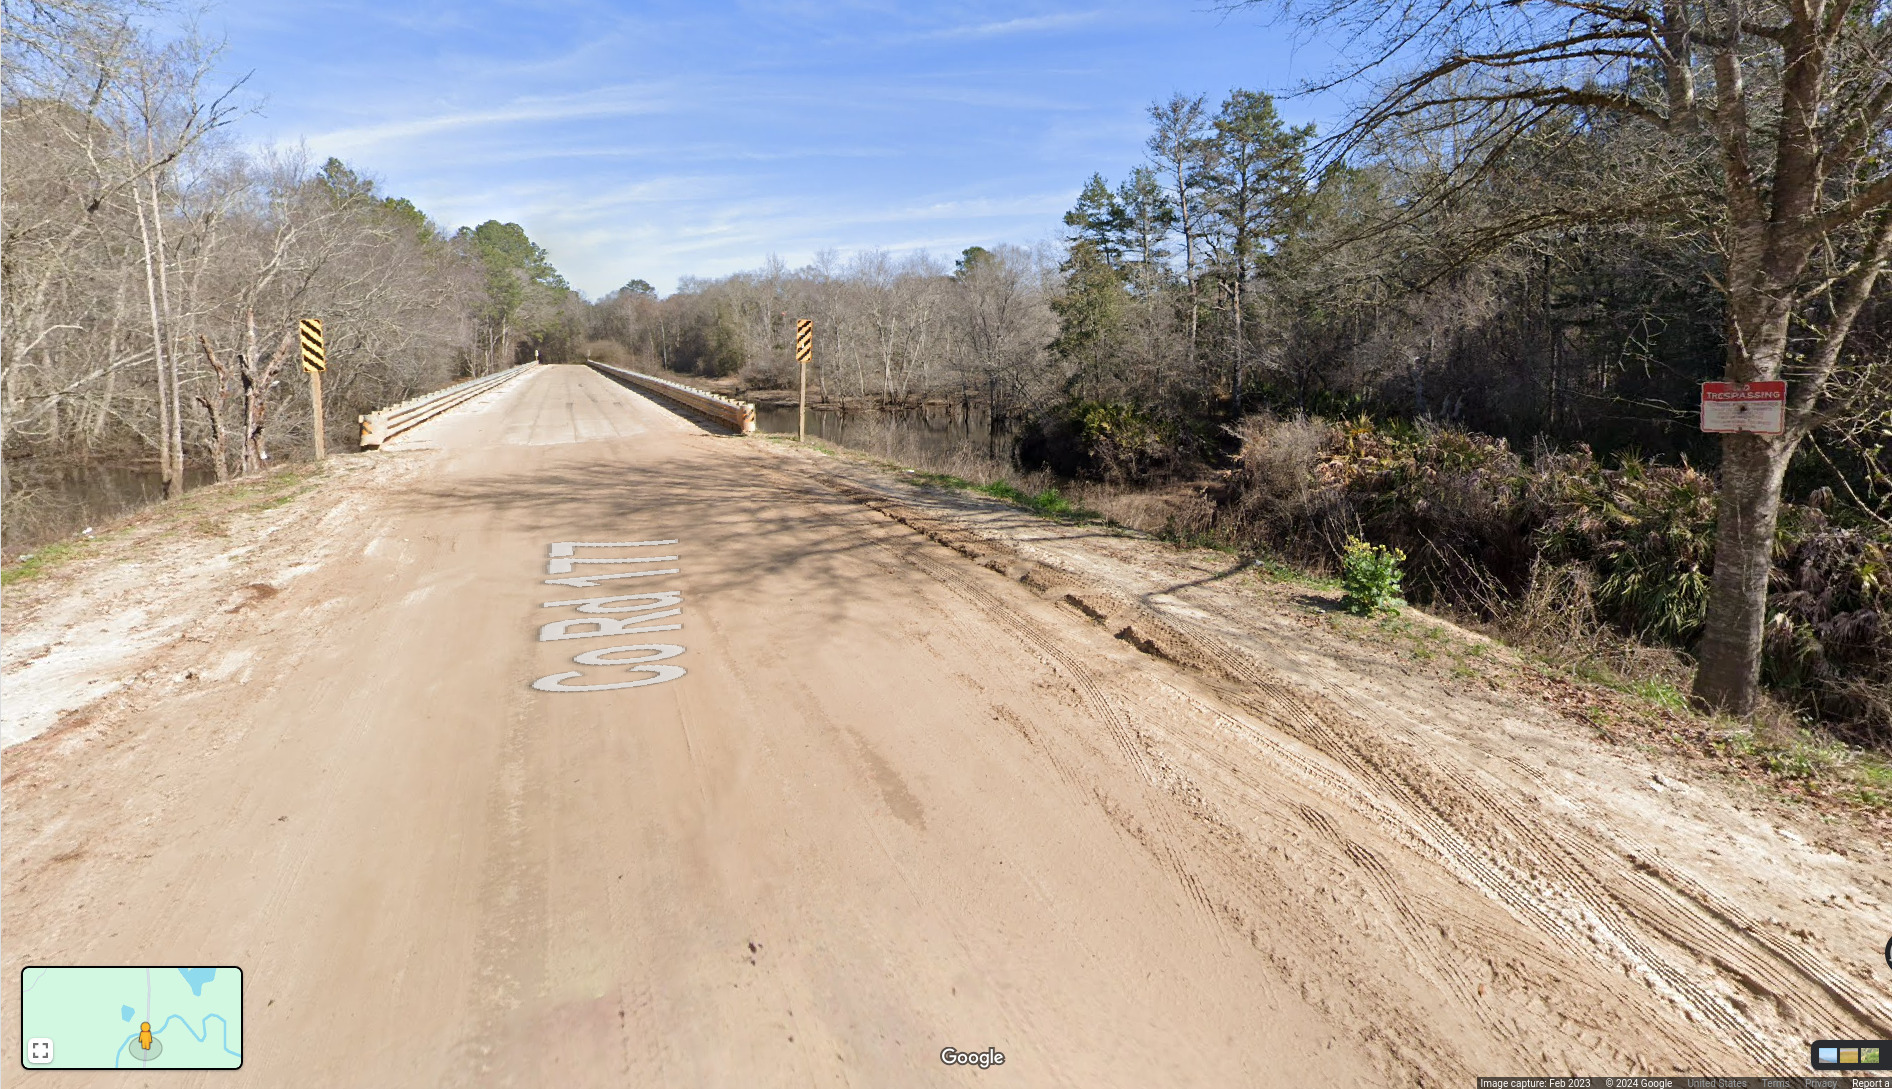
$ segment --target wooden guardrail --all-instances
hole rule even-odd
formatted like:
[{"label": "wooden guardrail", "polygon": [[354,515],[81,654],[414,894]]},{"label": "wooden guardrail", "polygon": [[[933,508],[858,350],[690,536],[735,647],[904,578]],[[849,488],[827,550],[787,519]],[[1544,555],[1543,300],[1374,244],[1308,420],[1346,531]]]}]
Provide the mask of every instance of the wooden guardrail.
[{"label": "wooden guardrail", "polygon": [[525,363],[485,376],[456,384],[358,417],[361,428],[360,446],[365,449],[376,448],[403,432],[430,420],[469,400],[518,376],[537,364]]},{"label": "wooden guardrail", "polygon": [[754,404],[735,400],[669,380],[587,359],[587,364],[600,372],[633,387],[666,399],[707,416],[741,434],[753,433],[756,428],[756,409]]}]

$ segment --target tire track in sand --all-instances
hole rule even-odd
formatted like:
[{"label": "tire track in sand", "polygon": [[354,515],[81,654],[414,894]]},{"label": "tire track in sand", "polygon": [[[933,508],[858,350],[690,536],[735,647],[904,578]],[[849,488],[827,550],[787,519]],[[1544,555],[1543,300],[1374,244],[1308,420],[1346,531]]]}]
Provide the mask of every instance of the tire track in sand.
[{"label": "tire track in sand", "polygon": [[[924,555],[917,541],[882,539],[875,543],[963,599],[1015,637],[1075,690],[1094,719],[1102,724],[1144,788],[1156,791],[1161,797],[1141,796],[1134,813],[1124,813],[1106,803],[1106,812],[1145,847],[1184,889],[1196,914],[1208,923],[1219,944],[1227,941],[1216,906],[1176,849],[1183,835],[1166,804],[1169,793],[1151,765],[1134,725],[1097,675],[1064,648],[1062,640],[952,566],[938,563]],[[815,494],[838,492],[853,502],[878,510],[879,495],[824,474],[817,478],[821,489],[811,489],[809,480],[771,471],[783,489]],[[973,560],[982,556],[976,548],[939,541]],[[1142,820],[1156,827],[1154,837],[1137,827]]]},{"label": "tire track in sand", "polygon": [[[1345,706],[1299,689],[1203,626],[1130,603],[1053,564],[1019,563],[1040,573],[1022,580],[1041,589],[1046,579],[1073,590],[1072,603],[1146,652],[1236,683],[1234,705],[1328,757],[1357,782],[1339,783],[1309,767],[1350,808],[1361,809],[1361,794],[1375,795],[1365,807],[1402,840],[1416,840],[1465,881],[1553,940],[1590,948],[1628,968],[1693,1021],[1704,1022],[1763,1069],[1790,1074],[1780,1057],[1798,1048],[1781,1025],[1761,1023],[1705,981],[1688,957],[1731,978],[1722,980],[1790,1009],[1781,1020],[1883,1031],[1888,1019],[1881,1002],[1804,951],[1753,928],[1752,920],[1687,879],[1659,869],[1643,854],[1624,856],[1575,828],[1546,829],[1546,816],[1505,798],[1447,755],[1391,745],[1384,739],[1409,732],[1364,706]],[[1011,574],[1002,557],[1016,550],[908,508],[897,500],[824,473],[817,476],[829,489],[904,524],[985,566]],[[1129,727],[1109,712],[1100,716],[1147,782],[1160,783]],[[980,592],[972,598],[1003,624],[1005,605]]]}]

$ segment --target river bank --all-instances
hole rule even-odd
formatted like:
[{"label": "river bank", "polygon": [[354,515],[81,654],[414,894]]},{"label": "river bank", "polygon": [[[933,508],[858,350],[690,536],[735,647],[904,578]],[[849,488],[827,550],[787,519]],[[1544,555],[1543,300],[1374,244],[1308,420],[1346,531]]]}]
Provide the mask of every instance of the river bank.
[{"label": "river bank", "polygon": [[[162,475],[152,462],[35,464],[31,459],[20,459],[7,465],[4,500],[0,500],[0,556],[9,561],[50,543],[82,533],[87,527],[99,528],[164,499]],[[185,470],[185,490],[194,490],[215,481],[215,473],[202,467]]]}]

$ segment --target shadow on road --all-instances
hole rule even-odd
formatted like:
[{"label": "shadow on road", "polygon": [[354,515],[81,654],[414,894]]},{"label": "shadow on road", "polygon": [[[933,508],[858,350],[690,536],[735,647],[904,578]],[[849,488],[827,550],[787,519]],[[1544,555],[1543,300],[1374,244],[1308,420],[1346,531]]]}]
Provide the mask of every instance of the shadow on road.
[{"label": "shadow on road", "polygon": [[[861,588],[861,564],[876,564],[873,537],[861,532],[860,507],[811,483],[801,487],[792,477],[740,456],[716,463],[713,451],[640,463],[634,456],[645,443],[586,444],[590,460],[541,465],[517,471],[442,476],[422,483],[410,492],[405,506],[424,517],[435,514],[497,519],[508,531],[538,535],[544,541],[677,539],[678,563],[699,593],[740,592],[754,587],[758,579],[787,579],[837,607]],[[544,571],[544,546],[520,558],[522,570]]]}]

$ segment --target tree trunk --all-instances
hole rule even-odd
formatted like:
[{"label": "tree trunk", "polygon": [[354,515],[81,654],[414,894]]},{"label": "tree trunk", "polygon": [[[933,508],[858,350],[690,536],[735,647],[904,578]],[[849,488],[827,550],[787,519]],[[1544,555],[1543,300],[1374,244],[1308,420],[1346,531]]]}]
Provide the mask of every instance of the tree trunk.
[{"label": "tree trunk", "polygon": [[240,451],[240,468],[243,476],[262,470],[264,461],[261,443],[262,423],[266,412],[265,401],[267,394],[264,375],[260,371],[253,312],[247,315],[244,349],[238,356],[238,375],[243,397],[243,426]]},{"label": "tree trunk", "polygon": [[1245,273],[1239,266],[1234,285],[1235,362],[1233,400],[1235,416],[1238,420],[1242,414],[1242,394],[1244,378],[1244,342],[1242,280]]},{"label": "tree trunk", "polygon": [[199,339],[201,348],[216,378],[216,401],[200,395],[196,399],[208,417],[211,430],[213,467],[218,483],[229,480],[228,447],[223,419],[229,396],[229,373],[217,358],[206,337],[200,334]]},{"label": "tree trunk", "polygon": [[246,416],[245,442],[256,468],[267,468],[268,455],[264,438],[264,430],[267,417],[269,392],[280,370],[289,357],[296,340],[296,327],[291,323],[266,363],[258,369],[260,362],[255,356],[255,334],[253,314],[248,319],[246,339],[251,355],[245,368]]},{"label": "tree trunk", "polygon": [[[169,431],[164,440],[170,448],[169,460],[175,469],[166,485],[167,498],[176,499],[183,495],[185,466],[182,439],[182,418],[180,388],[180,375],[177,354],[167,341],[162,367],[168,359],[170,396],[169,413]],[[166,267],[160,193],[156,171],[148,179],[151,192],[152,223],[156,249],[159,295],[167,335],[174,327],[171,311]]]},{"label": "tree trunk", "polygon": [[[111,414],[111,405],[115,390],[117,368],[113,367],[107,371],[97,410],[91,421],[83,438],[83,444],[88,455],[100,439]],[[110,323],[105,359],[114,360],[119,359],[120,343],[120,329],[125,312],[126,279],[122,276],[117,279],[113,316]]]},{"label": "tree trunk", "polygon": [[[1693,692],[1699,705],[1741,718],[1751,716],[1757,707],[1768,588],[1784,473],[1801,436],[1803,419],[1789,419],[1786,433],[1776,436],[1742,433],[1724,434],[1717,506],[1717,539],[1714,570]],[[1766,226],[1757,201],[1751,196],[1734,204],[1748,213],[1732,232],[1727,261],[1727,355],[1723,375],[1728,382],[1766,381],[1781,378],[1794,314],[1792,283],[1804,271],[1812,246],[1805,236],[1783,238]],[[1825,377],[1810,374],[1802,384],[1801,397],[1817,396]],[[1844,341],[1845,330],[1835,328],[1838,340]]]},{"label": "tree trunk", "polygon": [[211,430],[211,452],[216,480],[220,483],[227,481],[229,476],[226,454],[226,439],[222,421],[217,408],[208,397],[197,395],[194,399],[204,412]]},{"label": "tree trunk", "polygon": [[1788,438],[1740,433],[1724,435],[1717,520],[1717,541],[1705,629],[1698,650],[1698,668],[1692,692],[1707,707],[1743,717],[1753,714],[1757,704],[1768,587],[1784,475],[1796,442]]},{"label": "tree trunk", "polygon": [[164,359],[162,322],[158,301],[151,240],[141,197],[135,185],[132,190],[140,228],[157,385],[159,436],[160,474],[167,496],[171,495],[175,473],[171,458],[168,387]]}]

